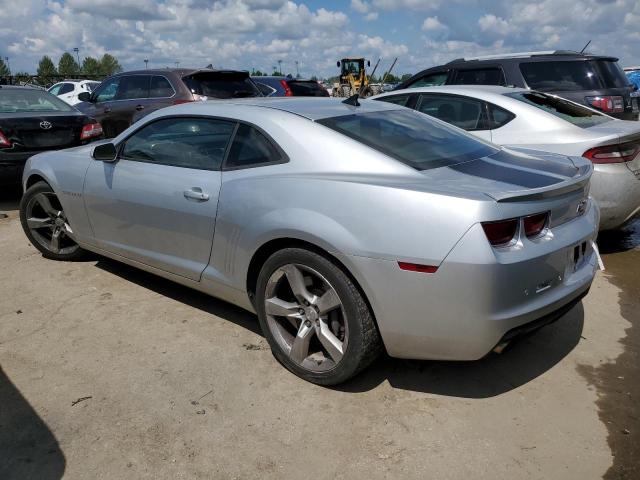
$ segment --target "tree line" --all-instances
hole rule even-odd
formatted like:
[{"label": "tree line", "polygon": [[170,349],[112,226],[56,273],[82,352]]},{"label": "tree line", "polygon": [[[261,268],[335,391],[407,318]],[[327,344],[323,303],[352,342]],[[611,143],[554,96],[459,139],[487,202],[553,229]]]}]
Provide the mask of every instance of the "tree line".
[{"label": "tree line", "polygon": [[[72,78],[78,76],[89,77],[98,79],[106,77],[122,71],[122,67],[116,57],[106,53],[99,59],[92,57],[85,57],[80,66],[71,53],[65,52],[59,59],[57,66],[50,57],[46,55],[42,57],[38,64],[37,73],[38,81],[43,85],[49,84],[64,78]],[[12,75],[10,70],[2,58],[0,58],[0,77],[7,77]],[[13,76],[19,81],[27,81],[34,76],[26,72],[16,72]]]}]

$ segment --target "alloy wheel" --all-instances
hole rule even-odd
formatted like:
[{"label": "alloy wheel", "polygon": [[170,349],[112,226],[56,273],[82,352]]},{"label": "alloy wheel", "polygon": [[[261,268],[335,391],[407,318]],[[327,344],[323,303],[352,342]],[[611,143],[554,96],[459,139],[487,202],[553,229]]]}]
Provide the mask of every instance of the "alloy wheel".
[{"label": "alloy wheel", "polygon": [[58,200],[54,193],[50,192],[41,192],[34,195],[28,202],[26,208],[26,223],[33,238],[45,249],[53,254],[64,255],[75,253],[80,247],[73,239],[73,233],[67,221],[66,217]]}]

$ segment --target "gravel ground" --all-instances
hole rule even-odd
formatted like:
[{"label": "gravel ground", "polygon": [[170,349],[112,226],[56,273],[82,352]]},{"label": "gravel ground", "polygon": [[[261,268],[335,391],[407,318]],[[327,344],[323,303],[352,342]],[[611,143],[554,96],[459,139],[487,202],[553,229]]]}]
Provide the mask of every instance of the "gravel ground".
[{"label": "gravel ground", "polygon": [[601,240],[607,271],[598,273],[590,294],[564,318],[499,354],[471,363],[399,361],[384,357],[353,381],[336,389],[318,387],[299,380],[275,363],[253,315],[223,302],[101,257],[79,263],[58,263],[43,259],[23,236],[15,210],[16,198],[0,198],[0,208],[10,214],[0,222],[0,479],[241,478],[475,478],[522,478],[545,479],[640,478],[638,450],[640,444],[639,381],[640,226]]}]

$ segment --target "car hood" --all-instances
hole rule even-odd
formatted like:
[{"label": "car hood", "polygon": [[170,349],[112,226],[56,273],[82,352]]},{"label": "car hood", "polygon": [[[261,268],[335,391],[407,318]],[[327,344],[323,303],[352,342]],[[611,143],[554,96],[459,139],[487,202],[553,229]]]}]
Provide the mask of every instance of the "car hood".
[{"label": "car hood", "polygon": [[504,148],[492,155],[465,162],[420,172],[428,179],[450,190],[465,193],[482,193],[499,202],[549,198],[585,188],[593,171],[593,165],[585,159],[523,149],[511,149]]}]

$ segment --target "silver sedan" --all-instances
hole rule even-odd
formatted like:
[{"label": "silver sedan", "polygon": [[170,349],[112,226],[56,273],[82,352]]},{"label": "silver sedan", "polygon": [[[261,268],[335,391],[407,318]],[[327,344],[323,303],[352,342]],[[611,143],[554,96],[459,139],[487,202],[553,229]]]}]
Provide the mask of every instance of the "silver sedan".
[{"label": "silver sedan", "polygon": [[595,110],[549,94],[518,88],[473,85],[469,86],[428,87],[400,90],[376,96],[375,99],[407,106],[462,128],[479,137],[501,145],[545,151],[566,155],[583,156],[594,164],[595,170],[591,185],[591,193],[601,208],[601,230],[612,230],[620,227],[640,214],[640,122],[619,120]]},{"label": "silver sedan", "polygon": [[88,250],[133,265],[256,312],[275,357],[288,369],[311,382],[328,385],[343,382],[368,365],[384,348],[392,356],[405,358],[475,360],[504,345],[515,337],[557,319],[587,293],[595,272],[597,255],[593,242],[599,219],[598,207],[587,197],[593,165],[582,158],[525,154],[498,148],[426,115],[383,102],[312,99],[261,99],[186,104],[154,112],[109,142],[30,157],[23,176],[25,193],[19,210],[27,238],[49,259],[75,260]]}]

